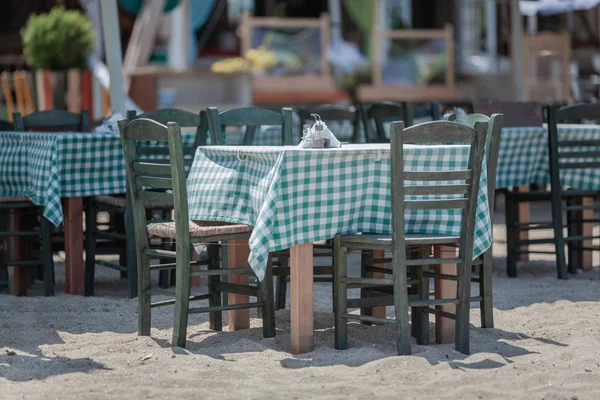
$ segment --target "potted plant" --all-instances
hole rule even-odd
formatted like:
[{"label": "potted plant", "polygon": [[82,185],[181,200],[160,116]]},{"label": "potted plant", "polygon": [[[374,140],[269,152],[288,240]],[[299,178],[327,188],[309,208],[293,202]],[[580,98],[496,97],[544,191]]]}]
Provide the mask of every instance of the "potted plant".
[{"label": "potted plant", "polygon": [[29,66],[35,71],[36,87],[38,102],[38,109],[67,109],[73,112],[80,112],[82,105],[82,101],[87,102],[81,95],[82,87],[87,87],[88,96],[91,83],[90,73],[87,69],[87,58],[92,51],[95,39],[95,32],[91,21],[81,12],[77,10],[66,10],[62,7],[54,7],[50,12],[30,16],[26,24],[21,31],[24,56]]}]

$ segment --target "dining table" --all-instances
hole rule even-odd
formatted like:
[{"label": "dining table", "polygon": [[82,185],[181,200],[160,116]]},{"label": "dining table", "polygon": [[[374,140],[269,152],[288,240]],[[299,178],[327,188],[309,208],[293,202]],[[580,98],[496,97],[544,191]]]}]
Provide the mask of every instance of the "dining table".
[{"label": "dining table", "polygon": [[[329,149],[303,149],[296,146],[202,146],[197,149],[187,180],[189,216],[191,220],[203,220],[247,224],[255,227],[247,243],[235,242],[228,249],[228,263],[239,268],[249,264],[259,279],[263,278],[271,252],[290,248],[290,313],[291,351],[296,354],[311,351],[314,345],[313,318],[313,243],[332,238],[337,235],[363,232],[391,234],[390,144],[351,144]],[[469,150],[468,145],[405,145],[405,166],[414,171],[448,170],[467,165]],[[460,234],[461,210],[430,210],[426,211],[412,211],[406,215],[407,233]],[[487,195],[487,179],[484,165],[480,181],[475,227],[473,258],[479,256],[492,245],[492,232]],[[235,329],[249,326],[249,312],[232,310],[229,315]],[[248,302],[242,295],[230,295],[230,303]]]}]

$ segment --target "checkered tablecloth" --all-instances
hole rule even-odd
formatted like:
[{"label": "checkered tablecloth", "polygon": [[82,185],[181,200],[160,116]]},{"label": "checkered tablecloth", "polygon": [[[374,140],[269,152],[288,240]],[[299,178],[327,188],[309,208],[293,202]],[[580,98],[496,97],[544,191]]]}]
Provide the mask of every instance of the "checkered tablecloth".
[{"label": "checkered tablecloth", "polygon": [[[195,220],[208,220],[247,224],[255,227],[250,239],[250,265],[261,280],[265,269],[269,252],[289,248],[295,245],[333,238],[337,234],[364,232],[391,234],[389,145],[347,145],[340,149],[312,150],[293,147],[208,146],[198,148],[187,182],[190,219]],[[413,170],[423,171],[452,169],[467,164],[469,148],[465,146],[407,146],[405,152],[406,160]],[[461,214],[456,210],[437,210],[425,212],[409,212],[406,221],[409,232],[418,233],[459,234]],[[484,167],[480,185],[473,256],[481,254],[491,245],[492,237],[487,197],[486,168]]]},{"label": "checkered tablecloth", "polygon": [[[497,188],[526,185],[533,183],[544,184],[550,183],[549,168],[548,134],[545,127],[516,127],[516,128],[503,128],[501,135],[496,183]],[[600,190],[600,174],[597,169],[587,169],[583,170],[561,170],[561,184],[584,190]],[[600,126],[594,125],[566,125],[559,125],[559,140],[579,140],[583,139],[600,140]]]},{"label": "checkered tablecloth", "polygon": [[[0,132],[0,196],[28,196],[35,204],[44,206],[44,216],[55,225],[59,225],[63,219],[61,197],[82,197],[100,195],[126,193],[124,158],[119,133],[58,133]],[[184,134],[184,145],[192,145],[194,138],[194,134]]]}]

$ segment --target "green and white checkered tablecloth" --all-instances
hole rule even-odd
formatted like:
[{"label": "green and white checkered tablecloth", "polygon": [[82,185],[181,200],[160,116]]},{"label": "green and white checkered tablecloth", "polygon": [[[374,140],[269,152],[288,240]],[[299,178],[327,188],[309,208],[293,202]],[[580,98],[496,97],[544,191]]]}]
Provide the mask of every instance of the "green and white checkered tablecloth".
[{"label": "green and white checkered tablecloth", "polygon": [[[503,129],[501,135],[496,183],[497,188],[526,185],[533,183],[548,184],[550,180],[549,175],[549,161],[548,134],[545,127],[517,127]],[[600,174],[597,169],[587,169],[585,170],[567,170],[561,171],[561,184],[584,190],[600,190]],[[600,125],[561,125],[559,127],[559,140],[576,139],[600,140]]]},{"label": "green and white checkered tablecloth", "polygon": [[[44,206],[44,214],[54,225],[59,225],[63,219],[61,197],[80,197],[122,193],[126,191],[124,158],[119,133],[60,133],[0,132],[0,196],[28,196],[35,204]],[[184,145],[192,145],[194,138],[194,134],[185,134]]]},{"label": "green and white checkered tablecloth", "polygon": [[[391,234],[389,145],[375,145],[347,145],[340,149],[312,150],[293,147],[208,146],[198,148],[187,182],[190,219],[195,220],[208,220],[247,224],[255,227],[250,240],[250,265],[262,280],[269,252],[289,248],[295,245],[333,238],[337,234],[367,232]],[[406,161],[412,169],[420,171],[452,169],[467,164],[469,150],[468,146],[407,146],[405,152]],[[408,232],[420,233],[459,234],[461,214],[457,210],[433,210],[407,213]],[[492,244],[492,233],[488,205],[485,166],[480,185],[476,224],[474,256],[482,254]]]}]

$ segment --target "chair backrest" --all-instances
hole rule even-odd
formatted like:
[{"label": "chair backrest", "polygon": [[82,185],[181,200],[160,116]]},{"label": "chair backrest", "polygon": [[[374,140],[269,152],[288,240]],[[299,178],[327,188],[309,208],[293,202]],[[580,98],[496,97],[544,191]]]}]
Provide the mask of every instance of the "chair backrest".
[{"label": "chair backrest", "polygon": [[13,113],[14,126],[16,131],[37,131],[41,132],[45,131],[50,132],[63,131],[86,132],[91,132],[91,124],[89,112],[84,110],[79,114],[74,113],[64,110],[48,110],[36,112],[23,116],[19,113]]},{"label": "chair backrest", "polygon": [[[318,114],[323,121],[329,126],[333,122],[343,123],[345,122],[351,124],[353,130],[351,140],[354,144],[360,142],[360,119],[361,121],[360,110],[356,107],[344,107],[333,105],[324,105],[319,107],[309,108],[302,108],[297,111],[300,118],[300,132],[302,132],[304,124],[308,121],[314,121],[311,115],[314,114]],[[333,132],[335,136],[337,132]]]},{"label": "chair backrest", "polygon": [[456,118],[456,114],[453,113],[444,115],[444,119],[457,122],[472,127],[478,122],[488,123],[488,131],[486,141],[485,152],[487,160],[487,176],[488,198],[492,223],[494,222],[493,215],[495,196],[496,180],[500,137],[504,118],[503,114],[494,114],[489,117],[482,114],[470,114],[461,118]]},{"label": "chair backrest", "polygon": [[[389,142],[389,136],[386,131],[384,123],[387,123],[401,120],[405,122],[405,126],[412,126],[412,117],[410,114],[409,105],[405,102],[401,103],[391,102],[381,102],[368,105],[363,105],[363,109],[362,113],[364,117],[363,125],[365,126],[367,141],[370,141],[370,138],[377,137],[377,142],[384,143]],[[374,123],[375,129],[375,135],[371,132]]]},{"label": "chair backrest", "polygon": [[436,121],[441,119],[441,105],[437,102],[433,102],[428,104],[418,104],[420,103],[412,104],[408,103],[409,109],[409,114],[411,117],[409,126],[412,126],[417,120],[424,119],[429,119],[432,121]]},{"label": "chair backrest", "polygon": [[[130,122],[123,120],[118,121],[118,125],[122,143],[125,159],[128,196],[131,196],[132,209],[138,254],[138,268],[140,268],[141,257],[149,257],[142,250],[148,247],[147,223],[144,202],[155,201],[174,204],[175,218],[177,233],[177,257],[181,253],[189,252],[189,224],[186,182],[183,159],[183,147],[180,127],[177,123],[171,122],[166,126],[149,119],[139,118]],[[139,143],[148,141],[167,143],[169,151],[169,163],[155,162],[144,157],[138,151]],[[143,281],[142,286],[148,286]]]},{"label": "chair backrest", "polygon": [[[573,135],[567,138],[559,137],[558,128],[558,123],[565,122],[580,122],[584,120],[600,120],[600,105],[586,104],[577,104],[559,108],[555,105],[547,106],[546,111],[548,119],[548,136],[550,171],[550,181],[553,194],[560,196],[560,189],[562,185],[561,178],[561,170],[571,174],[576,170],[591,169],[600,171],[600,139]],[[560,197],[559,197],[555,199],[559,205]],[[581,186],[576,189],[586,189]]]},{"label": "chair backrest", "polygon": [[224,128],[228,126],[245,126],[246,130],[244,138],[244,145],[253,145],[256,132],[262,126],[281,126],[281,137],[282,145],[293,145],[292,130],[292,116],[293,112],[291,108],[282,108],[280,112],[264,108],[250,107],[232,109],[219,112],[216,107],[211,107],[207,109],[209,127],[211,142],[218,145],[226,145]]},{"label": "chair backrest", "polygon": [[503,127],[540,127],[543,123],[542,107],[539,103],[531,102],[483,102],[481,103],[475,103],[473,107],[475,113],[479,113],[485,115],[491,115],[495,113],[500,113],[504,115],[504,120]]},{"label": "chair backrest", "polygon": [[[447,121],[432,121],[405,128],[403,122],[392,122],[391,137],[392,233],[392,237],[394,257],[404,260],[406,256],[405,245],[405,211],[418,210],[422,211],[441,210],[462,210],[461,230],[459,246],[459,258],[463,259],[464,266],[469,266],[472,258],[474,229],[479,183],[488,125],[478,121],[473,128],[459,123]],[[448,142],[471,145],[467,166],[459,165],[452,169],[425,171],[413,171],[404,161],[404,144],[447,144]]]},{"label": "chair backrest", "polygon": [[0,131],[12,131],[14,130],[14,126],[13,123],[10,122],[5,120],[0,120]]},{"label": "chair backrest", "polygon": [[127,113],[127,119],[130,121],[137,118],[143,118],[150,119],[165,125],[169,122],[177,122],[181,128],[188,128],[193,127],[197,128],[194,144],[194,148],[201,146],[206,145],[208,134],[208,119],[206,110],[201,110],[199,114],[194,113],[186,110],[167,108],[142,113],[138,116],[135,110],[129,110]]},{"label": "chair backrest", "polygon": [[[191,166],[196,149],[198,146],[206,144],[206,138],[208,134],[208,124],[206,111],[202,111],[198,114],[183,110],[171,109],[163,109],[150,112],[146,112],[138,115],[134,109],[127,112],[127,118],[129,122],[138,119],[147,119],[152,120],[166,126],[170,122],[176,122],[180,127],[193,127],[197,128],[193,146],[183,146],[182,150],[184,157],[184,163],[185,167]],[[137,144],[137,154],[143,157],[152,158],[157,162],[161,162],[168,163],[169,153],[169,147],[162,145],[158,145],[155,143],[141,142]],[[185,168],[185,172],[189,172],[189,168]]]}]

